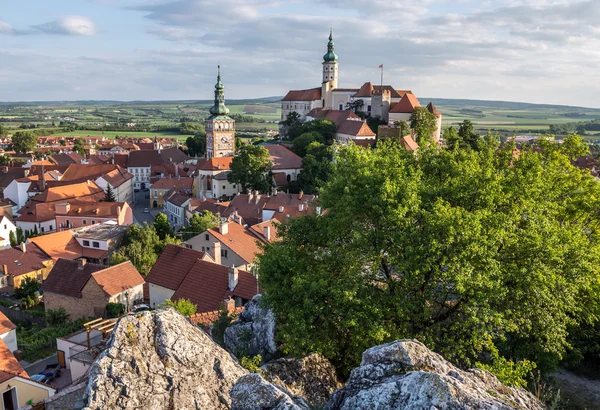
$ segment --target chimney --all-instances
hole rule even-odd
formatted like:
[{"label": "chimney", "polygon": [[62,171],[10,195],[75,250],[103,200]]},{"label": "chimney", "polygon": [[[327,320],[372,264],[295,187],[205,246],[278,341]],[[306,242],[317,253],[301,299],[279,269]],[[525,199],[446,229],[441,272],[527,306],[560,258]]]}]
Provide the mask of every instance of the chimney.
[{"label": "chimney", "polygon": [[298,206],[299,212],[302,212],[304,209],[304,204],[299,204],[299,208]]},{"label": "chimney", "polygon": [[236,265],[232,265],[228,270],[228,287],[230,291],[233,291],[236,287],[238,283],[238,269],[234,267]]},{"label": "chimney", "polygon": [[25,253],[26,253],[26,246],[25,242],[22,242],[19,246],[22,252]]},{"label": "chimney", "polygon": [[258,204],[260,199],[260,195],[257,193],[255,197],[255,204]]},{"label": "chimney", "polygon": [[227,235],[228,233],[228,222],[227,222],[220,224],[219,230],[222,235]]},{"label": "chimney", "polygon": [[121,212],[121,208],[119,205],[117,208],[117,216],[120,216]]},{"label": "chimney", "polygon": [[3,266],[3,271],[4,275],[8,275],[8,267],[5,263]]},{"label": "chimney", "polygon": [[298,195],[298,199],[302,199],[303,195],[303,191],[301,190]]},{"label": "chimney", "polygon": [[213,259],[215,263],[220,265],[221,263],[221,243],[219,242],[214,242],[213,245],[214,254],[213,255]]},{"label": "chimney", "polygon": [[249,193],[248,196],[248,204],[250,204],[251,203],[253,198],[253,194],[251,193]]},{"label": "chimney", "polygon": [[87,261],[85,258],[82,258],[78,260],[78,270],[83,270],[84,266],[86,265]]},{"label": "chimney", "polygon": [[271,239],[271,231],[270,226],[265,226],[264,229],[264,236],[269,242]]},{"label": "chimney", "polygon": [[230,297],[229,299],[225,300],[225,306],[227,310],[228,313],[233,313],[235,310],[235,301],[234,299]]},{"label": "chimney", "polygon": [[316,207],[316,212],[317,216],[320,216],[321,214],[321,207],[317,206],[319,207]]},{"label": "chimney", "polygon": [[278,210],[281,214],[284,210],[284,207],[283,206],[279,206]]}]

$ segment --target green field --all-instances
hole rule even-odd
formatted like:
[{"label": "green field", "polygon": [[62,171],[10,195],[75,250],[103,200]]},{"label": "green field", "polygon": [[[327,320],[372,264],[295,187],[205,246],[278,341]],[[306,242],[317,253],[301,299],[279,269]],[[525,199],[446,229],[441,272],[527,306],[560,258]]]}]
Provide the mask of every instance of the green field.
[{"label": "green field", "polygon": [[76,130],[76,131],[53,133],[49,133],[48,136],[79,136],[83,137],[90,136],[103,136],[110,139],[114,139],[117,135],[122,137],[141,138],[166,137],[176,137],[181,140],[184,140],[193,135],[183,135],[178,133],[166,132],[136,132],[114,131],[106,131],[84,130]]}]

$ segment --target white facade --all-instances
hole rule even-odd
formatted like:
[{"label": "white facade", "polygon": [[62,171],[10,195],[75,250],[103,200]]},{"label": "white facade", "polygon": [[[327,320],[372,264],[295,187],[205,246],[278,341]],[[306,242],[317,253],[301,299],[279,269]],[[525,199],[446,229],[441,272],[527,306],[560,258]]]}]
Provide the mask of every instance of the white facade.
[{"label": "white facade", "polygon": [[153,308],[157,307],[165,302],[166,300],[171,298],[175,292],[175,290],[169,289],[149,282],[149,292],[150,306]]},{"label": "white facade", "polygon": [[174,204],[169,201],[166,201],[163,208],[168,219],[171,224],[174,228],[176,230],[185,224],[185,212],[189,199],[180,206]]},{"label": "white facade", "polygon": [[0,335],[0,339],[5,343],[11,352],[18,350],[17,337],[16,333],[16,329],[13,329],[9,331]]},{"label": "white facade", "polygon": [[[141,284],[130,288],[109,298],[109,303],[120,303],[127,307],[125,309],[130,310],[133,306],[134,302],[142,301],[144,297],[143,290],[143,284]],[[127,293],[127,296],[124,294]]]},{"label": "white facade", "polygon": [[6,247],[10,246],[10,232],[16,233],[16,226],[4,215],[0,221],[0,247]]},{"label": "white facade", "polygon": [[282,111],[282,115],[281,119],[286,120],[289,113],[294,112],[298,113],[300,116],[300,118],[303,122],[306,118],[306,116],[313,108],[322,108],[323,106],[321,100],[313,100],[311,101],[282,101],[281,107]]},{"label": "white facade", "polygon": [[98,240],[79,237],[76,237],[76,239],[81,246],[86,248],[103,250],[108,251],[109,247],[107,241]]},{"label": "white facade", "polygon": [[31,196],[28,192],[28,190],[32,182],[29,181],[25,182],[21,182],[14,180],[3,190],[4,197],[12,200],[16,205],[13,209],[13,215],[16,215],[16,212],[25,205]]},{"label": "white facade", "polygon": [[16,221],[17,226],[21,228],[23,231],[28,230],[33,232],[37,226],[38,233],[43,233],[54,232],[56,229],[56,223],[54,218],[53,218],[46,221],[34,222],[20,221]]},{"label": "white facade", "polygon": [[[115,196],[117,202],[127,202],[131,204],[133,201],[133,187],[135,177],[123,182],[123,183],[117,187],[111,186]],[[98,177],[95,182],[99,187],[106,191],[109,183],[102,177]]]},{"label": "white facade", "polygon": [[215,176],[228,172],[230,170],[198,170],[199,175],[196,179],[196,195],[200,198],[211,198],[218,199],[224,197],[222,196],[231,197],[242,191],[239,184],[231,183],[225,178],[219,179],[215,179]]},{"label": "white facade", "polygon": [[[78,353],[88,350],[87,345],[87,336],[85,331],[72,336],[68,338],[57,338],[57,351],[60,351],[64,353],[65,363],[65,367],[71,371],[71,378],[74,382],[87,374],[91,366],[91,365],[70,357],[74,356]],[[90,340],[92,345],[96,345],[102,337],[102,333],[97,330],[91,330],[90,335]]]},{"label": "white facade", "polygon": [[130,181],[133,181],[133,185],[135,189],[141,189],[144,183],[144,188],[148,188],[150,180],[151,172],[151,167],[149,166],[147,167],[128,167],[128,172],[132,174],[135,177]]}]

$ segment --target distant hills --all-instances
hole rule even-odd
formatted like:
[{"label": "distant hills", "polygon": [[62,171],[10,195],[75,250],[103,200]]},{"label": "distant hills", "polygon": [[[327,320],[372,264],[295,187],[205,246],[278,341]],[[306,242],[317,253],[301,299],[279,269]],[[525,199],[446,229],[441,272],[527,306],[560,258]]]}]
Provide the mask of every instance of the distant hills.
[{"label": "distant hills", "polygon": [[[428,98],[424,97],[419,99],[425,102],[432,101],[435,105],[465,107],[471,106],[518,110],[553,109],[576,109],[580,111],[600,112],[600,109],[586,107],[546,104],[540,104],[519,102],[484,100],[458,99],[436,98]],[[213,103],[213,100],[161,100],[151,101],[137,100],[127,101],[105,100],[77,100],[75,101],[34,101],[12,102],[0,102],[0,106],[18,105],[23,106],[105,106],[124,105],[155,105],[168,104],[195,105],[199,104],[204,105]],[[268,97],[245,99],[228,99],[226,104],[233,105],[274,103],[281,100],[284,96],[272,96]]]}]

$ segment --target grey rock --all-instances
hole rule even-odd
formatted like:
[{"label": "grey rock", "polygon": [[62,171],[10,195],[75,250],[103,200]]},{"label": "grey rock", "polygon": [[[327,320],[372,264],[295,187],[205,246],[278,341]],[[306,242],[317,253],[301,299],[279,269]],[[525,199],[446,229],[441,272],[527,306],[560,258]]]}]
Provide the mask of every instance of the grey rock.
[{"label": "grey rock", "polygon": [[86,383],[81,383],[76,385],[71,386],[44,400],[45,410],[81,410],[84,406],[84,398],[86,387]]},{"label": "grey rock", "polygon": [[231,405],[229,392],[236,381],[247,373],[227,352],[216,344],[199,328],[190,323],[186,318],[173,309],[167,309],[128,315],[118,321],[106,349],[91,368],[86,393],[86,410],[115,409],[229,409]]},{"label": "grey rock", "polygon": [[225,345],[229,351],[238,356],[255,356],[260,354],[264,361],[270,360],[276,352],[275,333],[276,324],[273,312],[260,306],[262,295],[256,295],[251,301],[246,304],[243,311],[239,316],[239,320],[226,329],[224,337]]},{"label": "grey rock", "polygon": [[239,379],[237,383],[232,387],[230,394],[232,401],[231,410],[310,410],[309,405],[300,397],[295,397],[288,391],[265,380],[258,374],[252,373]]},{"label": "grey rock", "polygon": [[332,393],[343,386],[336,374],[334,366],[320,354],[314,353],[302,358],[282,358],[268,362],[260,368],[260,374],[267,380],[277,385],[283,386],[294,395],[304,397],[310,405],[320,407],[324,405],[328,400]]},{"label": "grey rock", "polygon": [[535,410],[543,410],[544,406],[530,393],[523,389],[508,387],[499,382],[491,373],[474,369],[464,371],[455,367],[441,356],[429,350],[420,342],[413,340],[398,340],[393,342],[368,349],[363,353],[361,365],[353,370],[345,387],[335,392],[330,398],[325,408],[326,410],[385,409],[454,409],[507,410],[512,409]]}]

